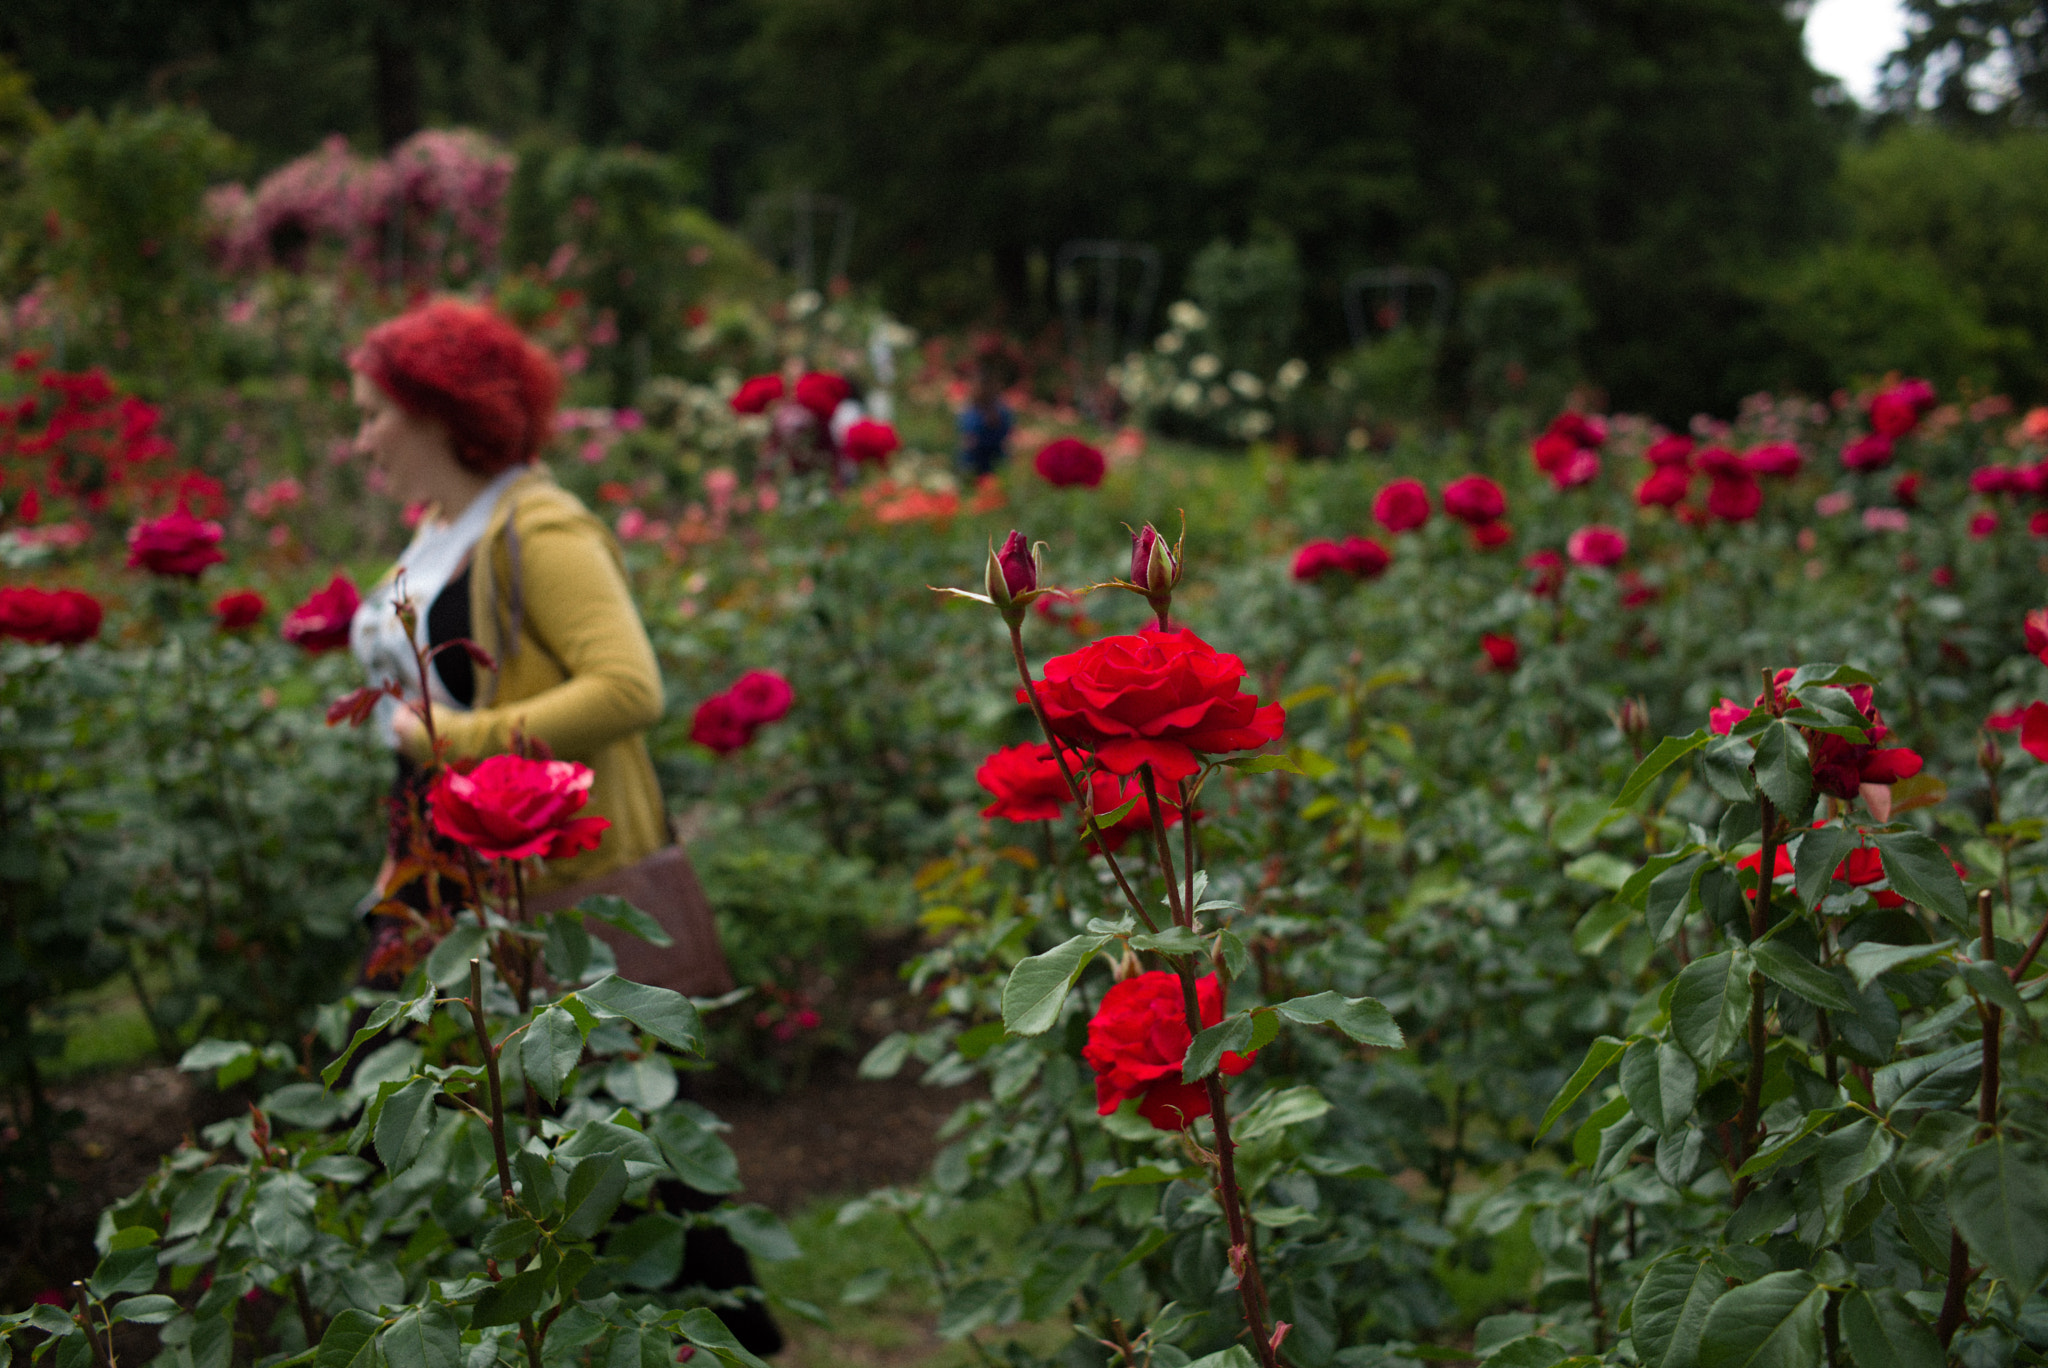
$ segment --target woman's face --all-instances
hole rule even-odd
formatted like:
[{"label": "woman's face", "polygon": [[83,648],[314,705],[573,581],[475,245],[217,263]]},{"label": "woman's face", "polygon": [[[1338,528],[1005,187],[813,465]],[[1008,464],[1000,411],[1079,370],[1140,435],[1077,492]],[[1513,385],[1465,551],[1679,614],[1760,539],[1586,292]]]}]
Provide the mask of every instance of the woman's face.
[{"label": "woman's face", "polygon": [[439,501],[444,497],[450,476],[460,470],[443,424],[405,412],[367,375],[359,371],[352,373],[352,398],[362,417],[354,446],[388,482],[388,493],[402,502]]}]

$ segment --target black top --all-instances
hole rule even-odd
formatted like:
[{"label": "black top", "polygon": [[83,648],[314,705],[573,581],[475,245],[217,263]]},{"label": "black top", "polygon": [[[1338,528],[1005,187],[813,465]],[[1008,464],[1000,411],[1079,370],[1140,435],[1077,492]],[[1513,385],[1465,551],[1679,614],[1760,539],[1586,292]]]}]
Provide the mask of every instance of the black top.
[{"label": "black top", "polygon": [[[429,606],[427,617],[428,638],[431,648],[472,636],[470,593],[470,567],[466,565],[444,587]],[[441,652],[434,658],[433,666],[449,696],[466,709],[474,705],[476,691],[475,667],[467,651],[456,649]]]}]

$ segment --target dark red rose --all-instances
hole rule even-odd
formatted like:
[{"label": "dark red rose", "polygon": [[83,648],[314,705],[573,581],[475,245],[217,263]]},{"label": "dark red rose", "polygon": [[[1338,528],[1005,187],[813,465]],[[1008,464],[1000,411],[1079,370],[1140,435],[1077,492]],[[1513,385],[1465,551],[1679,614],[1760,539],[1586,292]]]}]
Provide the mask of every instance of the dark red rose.
[{"label": "dark red rose", "polygon": [[266,602],[260,593],[249,589],[226,594],[215,602],[213,609],[220,630],[229,632],[243,630],[260,622],[266,610]]},{"label": "dark red rose", "polygon": [[[1881,745],[1891,734],[1875,704],[1871,687],[1856,684],[1845,691],[1863,718],[1867,741],[1857,742],[1844,737],[1802,729],[1807,740],[1816,790],[1843,799],[1855,798],[1863,784],[1890,785],[1920,772],[1923,764],[1921,757],[1910,749]],[[1790,671],[1780,671],[1776,687],[1782,699]]]},{"label": "dark red rose", "polygon": [[1106,467],[1104,457],[1100,450],[1073,437],[1062,437],[1047,443],[1034,457],[1034,466],[1040,476],[1056,487],[1095,487],[1100,484]]},{"label": "dark red rose", "polygon": [[1840,459],[1845,468],[1858,471],[1878,469],[1888,464],[1893,456],[1893,439],[1882,434],[1874,433],[1857,439],[1844,447]]},{"label": "dark red rose", "polygon": [[690,739],[720,755],[729,754],[745,747],[752,739],[754,730],[739,718],[729,693],[719,693],[703,700],[694,712],[690,730]]},{"label": "dark red rose", "polygon": [[2048,664],[2048,608],[2027,611],[2023,620],[2024,641],[2027,651]]},{"label": "dark red rose", "polygon": [[[1182,1067],[1192,1036],[1187,1022],[1184,995],[1178,975],[1167,971],[1149,971],[1112,985],[1090,1023],[1083,1059],[1095,1073],[1099,1115],[1113,1114],[1124,1101],[1136,1099],[1139,1111],[1156,1129],[1181,1130],[1210,1111],[1206,1085],[1182,1083]],[[1197,980],[1197,1007],[1204,1029],[1222,1022],[1224,996],[1215,974]],[[1255,1057],[1225,1051],[1219,1070],[1225,1077],[1243,1074]]]},{"label": "dark red rose", "polygon": [[1533,553],[1524,559],[1523,568],[1531,572],[1530,592],[1539,597],[1550,597],[1558,592],[1564,580],[1566,561],[1557,551],[1545,549]]},{"label": "dark red rose", "polygon": [[1581,448],[1597,448],[1605,444],[1608,434],[1606,424],[1600,418],[1576,412],[1567,411],[1557,415],[1546,430],[1546,435],[1562,437]]},{"label": "dark red rose", "polygon": [[1680,435],[1668,435],[1652,443],[1644,453],[1644,459],[1654,466],[1688,466],[1695,443],[1691,437]]},{"label": "dark red rose", "polygon": [[1797,475],[1804,458],[1797,445],[1786,442],[1760,445],[1744,455],[1743,463],[1753,473],[1760,476],[1789,477]]},{"label": "dark red rose", "polygon": [[1742,458],[1728,448],[1715,444],[1701,450],[1693,457],[1692,464],[1694,469],[1715,479],[1737,477],[1748,473]]},{"label": "dark red rose", "polygon": [[1336,544],[1328,540],[1318,540],[1304,545],[1298,552],[1292,566],[1292,577],[1298,581],[1312,581],[1326,574],[1343,571],[1342,555]]},{"label": "dark red rose", "polygon": [[842,376],[827,372],[809,372],[798,379],[794,392],[795,402],[813,414],[821,422],[828,422],[841,403],[851,397],[852,387]]},{"label": "dark red rose", "polygon": [[[1129,775],[1149,761],[1159,779],[1172,783],[1199,770],[1198,754],[1256,749],[1278,739],[1284,729],[1285,713],[1278,703],[1260,706],[1256,696],[1239,691],[1245,669],[1239,657],[1219,652],[1188,630],[1180,629],[1110,637],[1046,662],[1038,696],[1056,735],[1095,753],[1105,771]],[[1020,688],[1019,702],[1029,701]]]},{"label": "dark red rose", "polygon": [[2039,511],[2030,516],[2028,526],[2029,534],[2037,538],[2048,537],[2048,511]]},{"label": "dark red rose", "polygon": [[1995,534],[1999,525],[1998,514],[1987,511],[1980,511],[1971,517],[1968,527],[1968,535],[1973,539],[1985,539]]},{"label": "dark red rose", "polygon": [[1421,527],[1428,521],[1432,510],[1428,492],[1418,480],[1402,477],[1391,482],[1376,494],[1373,506],[1373,517],[1390,532],[1401,533]]},{"label": "dark red rose", "polygon": [[1443,489],[1442,502],[1445,513],[1456,520],[1475,527],[1501,519],[1505,512],[1505,496],[1499,485],[1483,475],[1471,474],[1453,481]]},{"label": "dark red rose", "polygon": [[2037,761],[2048,762],[2048,703],[2036,701],[2031,703],[2022,711],[2020,727],[2022,748]]},{"label": "dark red rose", "polygon": [[312,654],[346,647],[349,643],[351,622],[361,602],[357,589],[347,577],[337,574],[327,586],[311,595],[287,615],[281,627],[282,638]]},{"label": "dark red rose", "polygon": [[163,518],[138,523],[130,532],[128,566],[168,577],[197,578],[206,567],[226,560],[219,547],[224,532],[218,522],[199,519],[181,507]]},{"label": "dark red rose", "polygon": [[1581,448],[1571,436],[1555,432],[1547,432],[1533,441],[1531,452],[1533,464],[1545,474],[1551,474]]},{"label": "dark red rose", "polygon": [[1755,517],[1762,505],[1762,489],[1755,476],[1738,467],[1735,474],[1728,476],[1716,476],[1711,482],[1706,505],[1709,515],[1724,521],[1741,522]]},{"label": "dark red rose", "polygon": [[1389,552],[1378,542],[1369,538],[1350,536],[1337,543],[1337,550],[1344,569],[1351,574],[1364,579],[1376,578],[1388,568],[1391,558]]},{"label": "dark red rose", "polygon": [[1932,386],[1923,380],[1908,380],[1876,394],[1869,402],[1868,410],[1872,431],[1891,439],[1906,436],[1917,427],[1923,415],[1933,407],[1936,397]]},{"label": "dark red rose", "polygon": [[1578,449],[1557,465],[1549,474],[1555,488],[1563,490],[1587,484],[1600,476],[1601,464],[1598,453],[1590,449]]},{"label": "dark red rose", "polygon": [[540,761],[507,754],[488,757],[466,773],[451,767],[443,770],[428,795],[433,826],[443,837],[466,846],[488,859],[562,858],[595,848],[611,823],[607,818],[574,816],[587,802],[593,775],[587,766],[561,761]]},{"label": "dark red rose", "polygon": [[842,440],[842,449],[847,458],[859,464],[882,462],[902,445],[897,433],[891,425],[873,420],[862,420],[849,425]]},{"label": "dark red rose", "polygon": [[1587,566],[1604,567],[1614,565],[1626,555],[1628,546],[1625,536],[1617,529],[1608,525],[1594,524],[1579,528],[1567,540],[1567,552],[1574,563]]},{"label": "dark red rose", "polygon": [[2016,472],[2008,466],[1990,465],[1978,469],[1971,474],[1969,486],[1973,492],[1988,496],[2004,493],[2019,492],[2020,483],[2016,478]]},{"label": "dark red rose", "polygon": [[33,586],[0,587],[0,637],[10,637],[34,644],[76,645],[93,639],[98,636],[104,613],[98,600],[83,592],[69,589],[46,591]]},{"label": "dark red rose", "polygon": [[778,720],[787,715],[793,703],[793,691],[786,678],[773,671],[756,669],[745,672],[726,692],[734,716],[751,732],[764,724]]},{"label": "dark red rose", "polygon": [[988,756],[976,770],[976,782],[995,799],[981,811],[984,817],[997,817],[1020,823],[1056,820],[1073,800],[1049,746],[1042,741],[1005,747]]},{"label": "dark red rose", "polygon": [[1907,472],[1900,475],[1894,482],[1892,491],[1895,501],[1905,508],[1916,508],[1919,502],[1919,492],[1923,481],[1920,472]]},{"label": "dark red rose", "polygon": [[1635,570],[1623,570],[1618,578],[1621,591],[1619,602],[1624,609],[1633,609],[1655,601],[1660,597],[1660,590],[1655,586],[1644,581]]},{"label": "dark red rose", "polygon": [[1515,637],[1493,634],[1484,634],[1480,642],[1487,659],[1488,668],[1498,672],[1510,672],[1516,669],[1519,663],[1519,645]]},{"label": "dark red rose", "polygon": [[1638,484],[1635,496],[1637,504],[1642,507],[1656,506],[1669,507],[1679,504],[1687,497],[1693,474],[1683,465],[1658,466]]},{"label": "dark red rose", "polygon": [[730,400],[732,411],[742,414],[760,414],[784,395],[786,386],[780,374],[767,374],[748,378]]},{"label": "dark red rose", "polygon": [[1037,589],[1037,561],[1027,540],[1020,531],[1012,529],[996,556],[1008,593],[1013,597]]},{"label": "dark red rose", "polygon": [[1867,886],[1882,881],[1886,876],[1882,863],[1881,853],[1874,847],[1860,846],[1850,852],[1849,856],[1838,865],[1833,876],[1855,887]]}]

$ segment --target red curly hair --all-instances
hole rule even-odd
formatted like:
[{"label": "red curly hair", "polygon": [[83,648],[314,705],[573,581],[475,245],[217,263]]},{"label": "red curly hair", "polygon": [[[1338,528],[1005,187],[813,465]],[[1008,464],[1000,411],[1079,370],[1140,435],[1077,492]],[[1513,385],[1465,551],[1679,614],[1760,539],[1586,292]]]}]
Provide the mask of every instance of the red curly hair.
[{"label": "red curly hair", "polygon": [[446,426],[457,460],[470,471],[489,476],[535,459],[549,436],[562,388],[561,373],[552,358],[491,307],[450,299],[437,299],[414,308],[371,329],[349,359],[350,366],[373,381],[398,407],[415,416],[438,420]]}]

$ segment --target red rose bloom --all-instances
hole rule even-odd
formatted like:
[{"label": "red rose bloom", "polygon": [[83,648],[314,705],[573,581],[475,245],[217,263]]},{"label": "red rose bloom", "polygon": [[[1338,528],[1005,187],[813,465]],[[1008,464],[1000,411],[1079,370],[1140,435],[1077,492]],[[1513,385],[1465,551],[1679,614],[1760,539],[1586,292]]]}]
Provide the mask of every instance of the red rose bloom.
[{"label": "red rose bloom", "polygon": [[[1860,743],[1832,734],[1806,731],[1815,788],[1843,800],[1856,797],[1862,784],[1890,785],[1920,772],[1923,758],[1908,748],[1881,745],[1891,735],[1874,703],[1871,687],[1857,684],[1846,691],[1863,718],[1867,741]],[[1781,692],[1790,672],[1781,672],[1778,688]]]},{"label": "red rose bloom", "polygon": [[67,588],[49,592],[33,586],[0,587],[0,637],[11,637],[33,644],[77,645],[96,638],[103,620],[102,606],[91,595]]},{"label": "red rose bloom", "polygon": [[199,519],[182,506],[166,517],[138,523],[129,533],[128,542],[130,549],[127,565],[167,577],[197,578],[206,567],[226,560],[219,547],[224,532],[218,522]]},{"label": "red rose bloom", "polygon": [[1724,696],[1718,705],[1710,710],[1710,729],[1716,736],[1726,736],[1732,733],[1733,728],[1748,717],[1751,708]]},{"label": "red rose bloom", "polygon": [[1936,396],[1932,386],[1923,380],[1911,379],[1880,392],[1870,400],[1868,409],[1871,426],[1875,432],[1890,440],[1910,434],[1918,425],[1923,415],[1934,406]]},{"label": "red rose bloom", "polygon": [[842,440],[842,450],[847,457],[856,463],[879,463],[901,447],[901,442],[895,429],[889,424],[871,420],[862,420],[849,425]]},{"label": "red rose bloom", "polygon": [[1645,507],[1656,506],[1671,507],[1682,502],[1689,492],[1692,475],[1683,465],[1658,466],[1638,484],[1635,495],[1638,506]]},{"label": "red rose bloom", "polygon": [[1505,514],[1505,497],[1499,485],[1483,475],[1471,474],[1453,481],[1443,489],[1442,499],[1445,514],[1472,527],[1499,520]]},{"label": "red rose bloom", "polygon": [[827,372],[810,372],[800,377],[795,386],[794,397],[796,403],[812,413],[821,422],[828,422],[841,403],[851,397],[852,387],[842,376]]},{"label": "red rose bloom", "polygon": [[[1219,652],[1191,632],[1183,629],[1104,638],[1071,654],[1048,659],[1037,695],[1057,736],[1095,753],[1102,768],[1114,774],[1131,774],[1148,761],[1161,781],[1172,782],[1193,775],[1199,768],[1198,754],[1256,749],[1278,739],[1284,729],[1285,713],[1278,703],[1260,706],[1256,696],[1239,691],[1245,669],[1239,657]],[[1018,702],[1029,701],[1020,688]]]},{"label": "red rose bloom", "polygon": [[1539,470],[1546,474],[1551,474],[1581,448],[1571,436],[1553,431],[1539,436],[1532,445],[1531,453],[1533,462]]},{"label": "red rose bloom", "polygon": [[1037,590],[1037,563],[1030,545],[1020,531],[1012,529],[997,554],[997,561],[1002,573],[1007,592],[1013,596]]},{"label": "red rose bloom", "polygon": [[730,400],[732,411],[741,414],[760,414],[785,394],[785,384],[780,374],[767,374],[748,378]]},{"label": "red rose bloom", "polygon": [[1792,443],[1772,443],[1758,446],[1744,455],[1743,463],[1752,473],[1760,476],[1789,477],[1797,474],[1803,462],[1803,456],[1798,446]]},{"label": "red rose bloom", "polygon": [[1996,533],[2000,522],[1996,513],[1986,511],[1977,513],[1972,516],[1968,525],[1968,535],[1973,539],[1987,539]]},{"label": "red rose bloom", "polygon": [[1399,533],[1413,530],[1425,524],[1432,512],[1428,492],[1418,480],[1402,478],[1391,482],[1378,493],[1373,503],[1373,517],[1390,532]]},{"label": "red rose bloom", "polygon": [[1886,877],[1882,864],[1881,853],[1874,847],[1860,846],[1850,852],[1847,858],[1836,867],[1833,877],[1842,880],[1854,887],[1863,887],[1879,882]]},{"label": "red rose bloom", "polygon": [[[1169,971],[1149,971],[1112,985],[1091,1022],[1083,1059],[1095,1073],[1099,1115],[1112,1114],[1126,1099],[1137,1099],[1139,1112],[1158,1130],[1180,1130],[1210,1111],[1206,1085],[1182,1083],[1183,1062],[1192,1037],[1186,1018],[1184,995],[1179,977]],[[1204,1029],[1222,1022],[1223,993],[1213,973],[1197,980],[1197,1008]],[[1225,1051],[1219,1070],[1225,1077],[1243,1073],[1255,1057]]]},{"label": "red rose bloom", "polygon": [[1328,540],[1319,540],[1305,544],[1298,552],[1292,566],[1292,577],[1298,581],[1311,581],[1325,574],[1343,570],[1342,557],[1336,544]]},{"label": "red rose bloom", "polygon": [[1567,411],[1557,415],[1546,430],[1546,436],[1558,436],[1581,448],[1597,448],[1604,445],[1608,435],[1605,423],[1599,418],[1575,412]]},{"label": "red rose bloom", "polygon": [[1711,482],[1706,506],[1710,515],[1724,521],[1735,522],[1746,521],[1756,516],[1762,505],[1762,489],[1756,478],[1745,470],[1740,470],[1733,476],[1716,476]]},{"label": "red rose bloom", "polygon": [[986,758],[976,771],[976,782],[995,798],[980,814],[985,817],[998,817],[1018,823],[1056,820],[1073,799],[1049,746],[1041,741],[1002,748]]},{"label": "red rose bloom", "polygon": [[2031,703],[2022,711],[2020,725],[2022,748],[2037,761],[2048,762],[2048,703],[2036,701]]},{"label": "red rose bloom", "polygon": [[2029,611],[2024,617],[2023,626],[2026,649],[2048,665],[2048,607]]},{"label": "red rose bloom", "polygon": [[428,796],[433,827],[446,838],[466,846],[488,859],[562,858],[596,848],[610,820],[600,817],[575,817],[587,801],[593,775],[588,766],[561,761],[540,761],[507,754],[488,757],[466,773],[451,767],[443,770]]},{"label": "red rose bloom", "polygon": [[1493,671],[1505,673],[1514,671],[1519,665],[1519,645],[1515,637],[1492,634],[1484,634],[1481,640],[1482,648],[1487,658],[1487,667]]},{"label": "red rose bloom", "polygon": [[689,738],[719,755],[729,754],[745,747],[753,739],[753,729],[739,718],[729,693],[720,693],[704,699],[693,713]]},{"label": "red rose bloom", "polygon": [[1580,528],[1571,534],[1567,543],[1567,552],[1574,563],[1587,566],[1604,567],[1614,565],[1626,555],[1628,547],[1626,538],[1619,530],[1607,525],[1594,524]]},{"label": "red rose bloom", "polygon": [[750,732],[761,725],[781,719],[788,713],[793,703],[793,691],[787,680],[776,672],[756,669],[745,672],[726,692],[733,714]]},{"label": "red rose bloom", "polygon": [[1506,521],[1494,521],[1475,526],[1470,529],[1471,538],[1475,547],[1481,550],[1495,549],[1508,543],[1513,535],[1511,526]]},{"label": "red rose bloom", "polygon": [[2004,493],[2019,492],[2019,483],[2016,479],[2016,472],[2007,466],[1991,465],[1977,469],[1970,477],[1969,486],[1973,492],[1988,496]]},{"label": "red rose bloom", "polygon": [[1346,572],[1365,579],[1376,578],[1388,568],[1391,558],[1387,550],[1375,540],[1351,535],[1338,543],[1336,548]]},{"label": "red rose bloom", "polygon": [[1902,474],[1894,481],[1892,492],[1896,502],[1907,508],[1916,508],[1919,502],[1919,493],[1923,480],[1919,472],[1910,471]]},{"label": "red rose bloom", "polygon": [[2035,538],[2048,537],[2048,511],[2042,511],[2031,514],[2028,525],[2029,534]]},{"label": "red rose bloom", "polygon": [[1563,490],[1587,484],[1597,478],[1601,470],[1601,462],[1597,453],[1589,449],[1579,449],[1569,455],[1549,472],[1554,487]]},{"label": "red rose bloom", "polygon": [[1652,443],[1644,453],[1644,459],[1654,466],[1688,466],[1695,443],[1691,437],[1680,435],[1668,435]]},{"label": "red rose bloom", "polygon": [[361,602],[357,588],[345,576],[336,574],[326,587],[311,595],[287,615],[281,627],[281,634],[285,640],[311,653],[320,653],[349,645],[351,622]]},{"label": "red rose bloom", "polygon": [[1874,433],[1860,438],[1846,445],[1841,454],[1841,464],[1848,469],[1858,471],[1879,469],[1888,464],[1893,457],[1893,445],[1891,437]]},{"label": "red rose bloom", "polygon": [[1063,437],[1050,442],[1039,451],[1034,460],[1034,466],[1040,476],[1056,487],[1097,487],[1105,472],[1105,459],[1100,450],[1073,437]]},{"label": "red rose bloom", "polygon": [[241,590],[224,595],[212,606],[220,630],[229,632],[243,630],[258,623],[266,610],[266,602],[260,593],[250,590]]},{"label": "red rose bloom", "polygon": [[1566,562],[1562,556],[1554,550],[1544,549],[1533,553],[1524,559],[1523,568],[1531,572],[1530,592],[1538,597],[1550,597],[1558,592],[1563,583]]}]

